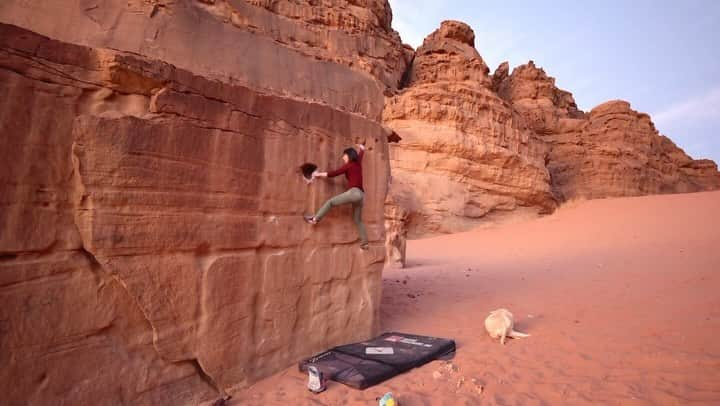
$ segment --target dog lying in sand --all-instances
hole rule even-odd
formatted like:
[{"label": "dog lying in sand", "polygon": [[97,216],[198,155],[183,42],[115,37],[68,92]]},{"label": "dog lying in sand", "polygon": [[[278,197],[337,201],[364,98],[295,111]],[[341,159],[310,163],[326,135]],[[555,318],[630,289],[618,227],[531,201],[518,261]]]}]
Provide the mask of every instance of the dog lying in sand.
[{"label": "dog lying in sand", "polygon": [[514,330],[514,321],[513,314],[506,309],[502,308],[490,312],[490,315],[485,320],[485,327],[489,335],[493,338],[499,338],[504,346],[506,337],[519,338],[529,337],[529,334],[525,334]]}]

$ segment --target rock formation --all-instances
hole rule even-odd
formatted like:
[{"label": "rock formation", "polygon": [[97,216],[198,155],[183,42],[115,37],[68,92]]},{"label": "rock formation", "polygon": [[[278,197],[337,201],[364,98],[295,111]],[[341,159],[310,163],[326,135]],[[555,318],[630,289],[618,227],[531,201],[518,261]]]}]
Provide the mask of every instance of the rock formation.
[{"label": "rock formation", "polygon": [[680,193],[715,189],[720,187],[720,175],[715,164],[708,160],[694,160],[689,157],[668,138],[659,134],[648,115],[632,110],[629,103],[620,100],[606,102],[594,108],[588,114],[579,111],[571,94],[554,86],[556,81],[531,61],[514,69],[511,75],[507,75],[507,64],[502,64],[493,75],[494,85],[500,96],[511,104],[524,118],[527,125],[547,142],[550,148],[547,165],[551,175],[554,194],[561,201],[576,198],[596,198],[664,193]]},{"label": "rock formation", "polygon": [[[229,1],[49,1],[39,4],[10,0],[0,7],[0,132],[4,137],[0,178],[0,313],[0,387],[4,404],[53,404],[59,399],[72,404],[191,404],[216,399],[326,347],[371,336],[378,328],[381,273],[384,260],[384,203],[389,176],[388,131],[379,124],[385,92],[394,90],[403,75],[407,52],[390,26],[391,11],[385,1],[283,2]],[[371,242],[370,251],[359,251],[348,209],[335,210],[319,227],[311,228],[300,217],[343,189],[341,181],[306,185],[296,172],[299,164],[311,160],[324,168],[337,165],[341,150],[359,139],[366,139],[370,150],[364,163],[367,195],[363,214]]]},{"label": "rock formation", "polygon": [[517,210],[548,212],[556,206],[551,192],[550,179],[544,161],[547,150],[545,144],[531,131],[522,126],[522,119],[493,90],[488,68],[474,47],[474,33],[466,24],[446,20],[440,28],[429,36],[417,51],[403,83],[405,87],[387,101],[383,115],[384,122],[398,133],[403,140],[390,146],[395,202],[409,211],[408,234],[410,238],[432,233],[461,231],[467,229],[488,216],[498,217]]},{"label": "rock formation", "polygon": [[527,64],[516,67],[509,76],[509,65],[506,61],[500,65],[492,76],[493,87],[500,97],[511,103],[516,110],[521,113],[525,120],[525,124],[538,134],[543,135],[556,132],[559,124],[559,120],[563,118],[584,118],[584,113],[578,109],[572,94],[556,87],[554,78],[547,76],[543,69],[535,67],[535,62],[531,61]]},{"label": "rock formation", "polygon": [[399,92],[386,102],[382,120],[402,137],[402,142],[390,146],[393,182],[385,210],[386,216],[388,259],[395,267],[404,264],[403,238],[458,231],[501,218],[515,218],[552,211],[556,204],[570,199],[700,191],[720,188],[720,175],[714,162],[707,160],[693,160],[667,138],[658,134],[648,115],[633,111],[627,102],[613,101],[598,106],[588,113],[579,110],[571,93],[557,87],[554,80],[531,61],[510,71],[508,62],[501,64],[492,76],[474,46],[474,35],[470,27],[460,22],[446,21],[416,51]]}]

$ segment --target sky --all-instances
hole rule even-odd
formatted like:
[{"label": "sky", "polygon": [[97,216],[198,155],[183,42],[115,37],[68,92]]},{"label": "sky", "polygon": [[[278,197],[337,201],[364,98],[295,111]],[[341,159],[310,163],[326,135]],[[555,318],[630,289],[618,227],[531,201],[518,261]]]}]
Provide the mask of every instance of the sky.
[{"label": "sky", "polygon": [[579,107],[586,112],[604,101],[619,99],[630,101],[633,109],[650,114],[659,132],[669,137],[694,158],[710,158],[720,164],[720,0],[608,0],[591,2],[574,0],[497,1],[469,0],[389,0],[393,11],[393,26],[400,34],[404,42],[414,47],[421,45],[424,37],[439,27],[441,21],[451,19],[466,22],[473,28],[476,38],[475,45],[492,72],[502,61],[509,61],[511,68],[531,60],[556,79],[556,86],[572,92]]}]

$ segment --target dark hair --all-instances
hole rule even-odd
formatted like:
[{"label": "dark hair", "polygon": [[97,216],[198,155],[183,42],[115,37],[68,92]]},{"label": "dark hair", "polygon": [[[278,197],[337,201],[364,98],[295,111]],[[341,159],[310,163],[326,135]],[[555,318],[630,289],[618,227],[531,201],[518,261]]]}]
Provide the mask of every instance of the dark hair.
[{"label": "dark hair", "polygon": [[352,162],[358,161],[359,157],[357,151],[353,148],[348,148],[343,151],[343,155],[347,155],[350,161],[354,161]]}]

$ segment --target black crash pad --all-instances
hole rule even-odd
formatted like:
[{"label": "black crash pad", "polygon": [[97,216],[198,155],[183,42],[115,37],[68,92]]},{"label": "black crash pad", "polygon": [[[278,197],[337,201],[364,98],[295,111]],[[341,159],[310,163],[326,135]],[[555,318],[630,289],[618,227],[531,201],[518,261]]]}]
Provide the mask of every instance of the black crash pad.
[{"label": "black crash pad", "polygon": [[308,366],[314,365],[328,378],[355,388],[362,389],[375,385],[398,374],[449,354],[455,351],[455,341],[447,339],[423,336],[402,333],[388,332],[373,339],[361,342],[339,346],[299,362],[299,370],[306,372]]}]

